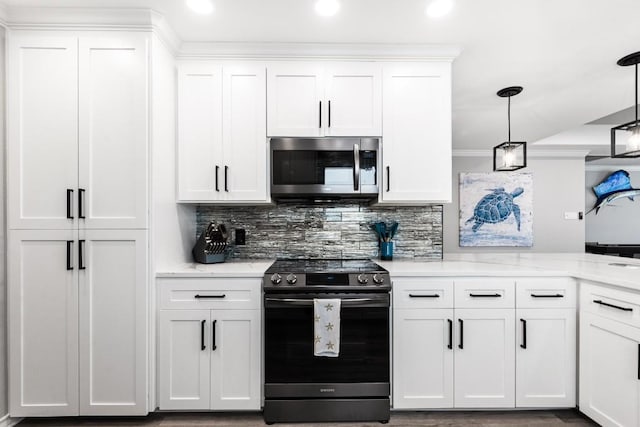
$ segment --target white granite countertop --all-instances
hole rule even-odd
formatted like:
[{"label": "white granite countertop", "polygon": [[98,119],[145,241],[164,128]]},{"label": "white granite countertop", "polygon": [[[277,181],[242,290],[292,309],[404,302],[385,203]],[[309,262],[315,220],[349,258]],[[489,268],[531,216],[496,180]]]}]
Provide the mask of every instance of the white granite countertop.
[{"label": "white granite countertop", "polygon": [[[392,278],[421,275],[438,276],[554,276],[561,275],[570,276],[580,279],[597,281],[640,291],[640,259],[627,258],[583,253],[531,253],[527,254],[487,253],[485,254],[445,254],[443,261],[375,261],[389,270]],[[614,263],[627,264],[632,267],[622,267],[609,265]]]},{"label": "white granite countertop", "polygon": [[[583,253],[485,253],[481,254],[445,254],[443,260],[414,260],[374,261],[388,269],[392,277],[429,276],[507,276],[511,277],[522,276],[570,276],[580,279],[597,281],[640,291],[640,259],[627,258]],[[162,269],[156,273],[157,277],[249,277],[261,278],[268,267],[272,264],[273,260],[238,260],[215,264],[186,263],[169,268]],[[609,265],[616,263],[627,264],[633,267],[622,267]]]},{"label": "white granite countertop", "polygon": [[156,273],[156,277],[166,278],[175,277],[250,277],[261,278],[274,260],[234,260],[221,263],[211,264],[189,263],[180,264],[169,268],[163,268]]}]

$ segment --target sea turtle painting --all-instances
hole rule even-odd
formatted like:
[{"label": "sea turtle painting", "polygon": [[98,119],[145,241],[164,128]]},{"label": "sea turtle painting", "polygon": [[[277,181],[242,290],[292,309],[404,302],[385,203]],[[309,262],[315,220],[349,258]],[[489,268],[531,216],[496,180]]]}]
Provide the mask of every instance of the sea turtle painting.
[{"label": "sea turtle painting", "polygon": [[514,201],[514,199],[524,193],[524,189],[520,187],[515,188],[511,193],[507,193],[504,188],[500,187],[492,189],[490,194],[484,196],[475,206],[473,216],[466,221],[465,224],[475,221],[472,227],[474,234],[484,223],[493,224],[505,221],[513,212],[515,218],[518,232],[520,231],[521,221],[521,215],[520,207]]}]

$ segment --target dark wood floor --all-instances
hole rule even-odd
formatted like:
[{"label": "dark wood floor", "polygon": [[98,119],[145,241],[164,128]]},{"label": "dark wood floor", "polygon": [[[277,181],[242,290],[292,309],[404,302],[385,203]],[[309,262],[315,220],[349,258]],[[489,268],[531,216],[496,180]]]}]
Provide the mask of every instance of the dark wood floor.
[{"label": "dark wood floor", "polygon": [[[570,410],[558,411],[496,411],[402,412],[393,412],[388,426],[415,427],[434,426],[453,427],[461,426],[490,427],[592,427],[597,425],[576,411]],[[36,426],[73,427],[78,426],[113,427],[136,426],[187,427],[195,426],[240,427],[265,426],[260,413],[155,413],[143,418],[55,418],[28,418],[19,423],[19,427]],[[290,424],[276,423],[274,427],[302,426],[307,427],[379,427],[383,425],[379,423],[318,423]]]}]

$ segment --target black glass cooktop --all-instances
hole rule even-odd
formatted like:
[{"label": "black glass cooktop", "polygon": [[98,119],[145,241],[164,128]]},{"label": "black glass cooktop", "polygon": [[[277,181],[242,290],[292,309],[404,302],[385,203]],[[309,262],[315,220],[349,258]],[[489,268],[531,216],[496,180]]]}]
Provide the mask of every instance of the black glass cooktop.
[{"label": "black glass cooktop", "polygon": [[329,260],[309,259],[285,259],[275,261],[266,272],[266,274],[289,272],[300,274],[321,273],[366,273],[385,272],[388,271],[371,260],[365,259],[352,259],[348,260],[336,259]]}]

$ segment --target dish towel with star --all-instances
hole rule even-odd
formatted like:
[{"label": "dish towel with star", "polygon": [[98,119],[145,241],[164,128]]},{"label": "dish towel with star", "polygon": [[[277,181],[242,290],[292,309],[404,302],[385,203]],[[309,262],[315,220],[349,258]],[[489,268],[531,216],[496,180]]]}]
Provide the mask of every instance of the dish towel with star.
[{"label": "dish towel with star", "polygon": [[340,345],[340,321],[341,299],[314,299],[314,356],[327,357],[338,357]]}]

